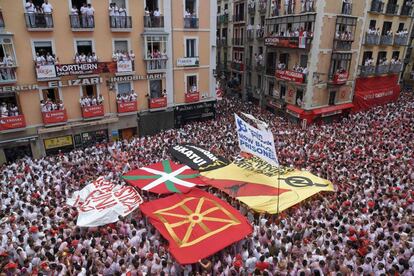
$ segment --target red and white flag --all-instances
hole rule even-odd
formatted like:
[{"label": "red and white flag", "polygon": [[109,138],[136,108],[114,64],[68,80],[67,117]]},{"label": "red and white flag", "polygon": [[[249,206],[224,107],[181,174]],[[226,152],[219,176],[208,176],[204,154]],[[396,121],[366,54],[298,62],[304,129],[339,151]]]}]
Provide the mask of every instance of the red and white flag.
[{"label": "red and white flag", "polygon": [[73,207],[77,207],[79,215],[77,221],[77,226],[84,227],[95,227],[104,225],[118,221],[118,216],[126,216],[135,210],[143,202],[142,198],[134,188],[130,186],[126,186],[116,185],[111,182],[104,179],[104,177],[99,177],[97,180],[86,186],[80,191],[75,192],[73,196],[67,199],[67,204]]}]

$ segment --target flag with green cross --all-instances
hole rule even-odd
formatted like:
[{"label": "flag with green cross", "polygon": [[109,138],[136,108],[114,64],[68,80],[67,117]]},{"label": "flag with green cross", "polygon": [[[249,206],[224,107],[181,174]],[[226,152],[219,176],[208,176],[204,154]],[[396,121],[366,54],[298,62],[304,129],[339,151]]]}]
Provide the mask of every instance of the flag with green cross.
[{"label": "flag with green cross", "polygon": [[203,181],[202,181],[198,172],[193,170],[188,166],[175,163],[169,160],[164,160],[164,161],[145,167],[131,171],[123,175],[123,179],[131,185],[140,189],[154,193],[159,194],[182,193],[186,193],[194,187],[198,185],[205,185]]}]

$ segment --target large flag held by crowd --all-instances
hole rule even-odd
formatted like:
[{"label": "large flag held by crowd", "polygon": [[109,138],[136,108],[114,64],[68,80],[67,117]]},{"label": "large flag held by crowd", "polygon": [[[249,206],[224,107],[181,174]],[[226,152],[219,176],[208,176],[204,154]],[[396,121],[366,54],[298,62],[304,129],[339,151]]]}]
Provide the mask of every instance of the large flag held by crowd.
[{"label": "large flag held by crowd", "polygon": [[186,194],[175,194],[165,198],[145,203],[141,207],[141,211],[147,216],[163,237],[169,241],[169,250],[176,260],[181,264],[190,264],[207,257],[240,240],[252,233],[252,226],[248,223],[247,219],[227,203],[221,200],[207,192],[198,189],[194,189]]},{"label": "large flag held by crowd", "polygon": [[97,180],[89,184],[79,191],[75,192],[73,196],[67,199],[67,205],[77,208],[78,212],[77,226],[84,227],[95,227],[104,225],[118,221],[119,216],[126,216],[135,210],[144,201],[135,189],[129,185],[125,186],[116,185],[104,179],[104,177],[99,177]]},{"label": "large flag held by crowd", "polygon": [[124,175],[123,178],[130,184],[142,190],[158,194],[185,193],[189,192],[190,190],[198,185],[204,185],[204,182],[202,181],[198,172],[193,170],[186,165],[181,165],[168,160],[163,161],[146,167],[131,171]]}]

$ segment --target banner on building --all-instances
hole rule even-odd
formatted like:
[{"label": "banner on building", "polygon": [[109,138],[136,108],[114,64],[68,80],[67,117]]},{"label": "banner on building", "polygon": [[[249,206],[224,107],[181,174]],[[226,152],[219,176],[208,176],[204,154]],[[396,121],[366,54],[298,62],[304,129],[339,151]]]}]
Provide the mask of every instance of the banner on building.
[{"label": "banner on building", "polygon": [[240,158],[231,164],[216,170],[201,173],[204,182],[209,185],[215,187],[246,204],[252,209],[258,212],[266,212],[272,214],[281,212],[322,191],[334,191],[333,184],[329,181],[316,176],[307,171],[302,171],[291,168],[281,167],[275,167],[256,157],[249,158]]},{"label": "banner on building", "polygon": [[104,110],[104,106],[102,105],[95,105],[93,106],[88,106],[82,107],[82,114],[83,118],[87,118],[102,117],[105,115]]},{"label": "banner on building", "polygon": [[0,120],[0,131],[3,131],[13,129],[17,129],[26,127],[26,124],[24,115],[19,115],[17,116],[5,117],[1,117]]},{"label": "banner on building", "polygon": [[185,144],[181,145],[177,145],[170,148],[169,150],[172,156],[179,161],[184,164],[195,170],[202,171],[212,170],[228,165],[229,161],[222,157],[215,155],[209,151],[192,144]]},{"label": "banner on building", "polygon": [[73,145],[73,140],[71,135],[67,135],[67,136],[56,137],[54,138],[44,139],[44,145],[46,150],[50,150],[51,149],[64,147]]},{"label": "banner on building", "polygon": [[185,102],[188,103],[198,102],[200,100],[200,96],[199,92],[187,92],[189,93],[185,93]]},{"label": "banner on building", "polygon": [[273,135],[271,131],[267,129],[258,129],[250,125],[242,119],[235,113],[236,131],[237,131],[239,144],[241,151],[249,153],[254,155],[258,157],[275,166],[278,166],[279,164],[275,148]]},{"label": "banner on building", "polygon": [[158,98],[153,98],[149,99],[149,108],[152,109],[158,108],[162,108],[167,106],[167,98],[165,97],[162,97]]},{"label": "banner on building", "polygon": [[197,57],[186,57],[182,58],[178,58],[177,61],[177,66],[181,67],[192,66],[198,66],[199,64],[199,58]]},{"label": "banner on building", "polygon": [[43,112],[42,113],[43,122],[46,126],[47,125],[55,124],[65,122],[67,121],[67,114],[66,110],[53,110],[55,111]]},{"label": "banner on building", "polygon": [[36,74],[38,79],[45,79],[56,78],[56,74],[55,65],[40,65],[36,66]]},{"label": "banner on building", "polygon": [[67,199],[67,205],[78,208],[78,213],[77,226],[84,227],[96,227],[116,222],[119,218],[119,216],[124,217],[134,211],[143,201],[141,197],[133,187],[116,185],[104,179],[104,177],[100,177],[95,181],[88,185],[81,190],[74,193],[73,197]]},{"label": "banner on building", "polygon": [[137,110],[137,101],[131,101],[129,102],[118,102],[117,105],[118,109],[118,113],[123,113],[136,112]]},{"label": "banner on building", "polygon": [[208,193],[198,189],[195,189],[187,194],[177,194],[158,200],[145,203],[140,208],[144,214],[148,217],[151,223],[169,243],[168,247],[170,252],[180,264],[191,264],[208,257],[228,246],[244,238],[252,233],[252,226],[248,223],[247,219],[227,203]]},{"label": "banner on building", "polygon": [[133,70],[133,62],[130,60],[126,60],[124,61],[118,61],[117,64],[117,72],[120,73],[132,72]]},{"label": "banner on building", "polygon": [[305,75],[303,73],[294,71],[286,70],[276,70],[276,75],[275,73],[276,78],[277,78],[289,81],[293,81],[297,83],[304,83],[305,79]]},{"label": "banner on building", "polygon": [[131,185],[143,190],[158,194],[185,193],[189,192],[190,190],[198,185],[204,186],[204,182],[201,180],[198,172],[185,165],[177,164],[169,160],[164,160],[164,161],[145,167],[131,171],[124,175],[123,178]]}]

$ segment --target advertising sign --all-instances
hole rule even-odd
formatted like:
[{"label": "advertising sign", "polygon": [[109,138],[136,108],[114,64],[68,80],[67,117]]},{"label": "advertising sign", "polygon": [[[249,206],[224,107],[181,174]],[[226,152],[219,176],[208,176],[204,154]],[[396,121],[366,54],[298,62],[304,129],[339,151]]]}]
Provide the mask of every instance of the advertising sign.
[{"label": "advertising sign", "polygon": [[64,146],[69,146],[73,145],[73,140],[71,135],[66,136],[58,137],[43,140],[44,141],[44,145],[46,150],[57,148],[66,147]]},{"label": "advertising sign", "polygon": [[24,115],[17,115],[19,116],[4,117],[0,118],[0,131],[23,128],[26,126]]},{"label": "advertising sign", "polygon": [[198,102],[200,99],[199,92],[194,92],[196,93],[186,93],[185,96],[185,102],[188,103]]},{"label": "advertising sign", "polygon": [[177,59],[177,66],[181,67],[192,66],[198,66],[199,64],[199,57],[185,57]]},{"label": "advertising sign", "polygon": [[287,70],[276,70],[276,78],[277,78],[289,81],[293,81],[297,83],[304,83],[304,74],[299,72]]},{"label": "advertising sign", "polygon": [[97,105],[93,106],[88,106],[82,107],[82,114],[83,118],[87,118],[100,117],[104,116],[104,106],[102,105]]},{"label": "advertising sign", "polygon": [[163,97],[159,98],[151,98],[149,104],[149,108],[151,109],[158,108],[162,108],[167,106],[167,99],[166,97]]},{"label": "advertising sign", "polygon": [[67,114],[66,110],[53,110],[55,111],[46,112],[42,112],[43,123],[46,125],[59,123],[68,121],[67,120]]},{"label": "advertising sign", "polygon": [[92,74],[111,73],[115,73],[117,69],[117,64],[114,62],[97,62],[93,63],[89,63],[69,64],[61,64],[55,65],[56,69],[56,74],[58,77],[70,75],[83,75]]},{"label": "advertising sign", "polygon": [[118,113],[123,113],[136,112],[137,110],[137,101],[132,101],[130,102],[118,102],[117,105],[118,109]]}]

